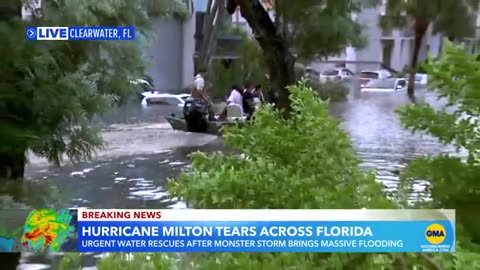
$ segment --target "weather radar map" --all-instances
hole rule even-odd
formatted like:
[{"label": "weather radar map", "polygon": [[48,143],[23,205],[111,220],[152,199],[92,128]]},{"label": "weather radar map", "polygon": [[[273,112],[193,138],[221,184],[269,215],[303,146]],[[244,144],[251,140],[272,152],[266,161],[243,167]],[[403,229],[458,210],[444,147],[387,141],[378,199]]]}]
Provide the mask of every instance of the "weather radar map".
[{"label": "weather radar map", "polygon": [[43,209],[39,210],[32,210],[26,219],[21,240],[22,251],[33,251],[37,252],[48,251],[54,252],[71,250],[72,246],[69,242],[76,236],[76,211],[67,209],[60,210]]}]

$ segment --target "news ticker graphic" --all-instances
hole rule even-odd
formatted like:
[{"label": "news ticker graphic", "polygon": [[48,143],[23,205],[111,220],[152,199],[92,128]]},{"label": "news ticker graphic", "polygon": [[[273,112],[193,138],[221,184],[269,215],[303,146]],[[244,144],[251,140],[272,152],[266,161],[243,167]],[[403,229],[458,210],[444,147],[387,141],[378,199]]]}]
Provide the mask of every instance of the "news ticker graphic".
[{"label": "news ticker graphic", "polygon": [[80,27],[82,26],[71,26],[67,27],[26,27],[26,36],[28,40],[103,40],[131,40],[135,39],[135,27],[114,27],[92,26]]},{"label": "news ticker graphic", "polygon": [[57,210],[42,209],[30,211],[18,241],[11,237],[0,235],[0,251],[16,251],[16,242],[21,251],[110,252],[451,252],[455,251],[455,210],[165,210],[71,209]]}]

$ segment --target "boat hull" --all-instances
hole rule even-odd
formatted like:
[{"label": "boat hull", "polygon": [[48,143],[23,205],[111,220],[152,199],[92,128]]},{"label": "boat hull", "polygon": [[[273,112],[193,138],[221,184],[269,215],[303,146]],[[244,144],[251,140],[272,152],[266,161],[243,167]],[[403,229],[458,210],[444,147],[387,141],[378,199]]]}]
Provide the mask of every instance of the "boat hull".
[{"label": "boat hull", "polygon": [[[208,121],[207,130],[207,131],[203,133],[220,136],[222,133],[222,127],[229,125],[236,124],[232,122],[216,121]],[[184,118],[182,118],[174,116],[169,116],[165,118],[171,126],[173,128],[172,129],[180,131],[189,132],[187,123],[186,122]]]}]

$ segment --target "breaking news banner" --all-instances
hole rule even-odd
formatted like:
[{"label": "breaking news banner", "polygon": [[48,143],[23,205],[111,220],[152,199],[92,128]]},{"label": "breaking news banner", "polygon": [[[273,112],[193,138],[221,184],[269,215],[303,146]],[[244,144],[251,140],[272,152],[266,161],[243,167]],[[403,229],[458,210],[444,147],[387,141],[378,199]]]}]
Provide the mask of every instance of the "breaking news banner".
[{"label": "breaking news banner", "polygon": [[455,251],[455,210],[191,210],[73,209],[36,209],[22,212],[14,209],[0,212],[0,252],[16,252],[20,251],[39,252],[49,251],[54,252],[451,252]]},{"label": "breaking news banner", "polygon": [[266,210],[106,210],[78,209],[78,252],[85,252],[453,252],[455,248],[455,210]]},{"label": "breaking news banner", "polygon": [[47,40],[52,41],[57,40],[133,40],[135,37],[135,27],[115,27],[93,26],[87,26],[83,27],[79,26],[71,26],[67,27],[26,27],[26,34],[27,40]]}]

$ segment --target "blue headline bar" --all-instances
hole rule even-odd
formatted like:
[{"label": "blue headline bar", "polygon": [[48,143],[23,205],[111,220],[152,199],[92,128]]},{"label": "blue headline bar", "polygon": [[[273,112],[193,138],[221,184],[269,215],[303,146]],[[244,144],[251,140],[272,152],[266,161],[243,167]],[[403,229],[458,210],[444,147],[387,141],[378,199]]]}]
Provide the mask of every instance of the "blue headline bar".
[{"label": "blue headline bar", "polygon": [[455,248],[455,234],[454,225],[444,220],[432,220],[430,221],[321,221],[270,221],[250,221],[234,222],[220,221],[216,222],[206,221],[138,221],[78,221],[78,252],[453,252]]},{"label": "blue headline bar", "polygon": [[114,27],[92,26],[85,27],[75,26],[68,27],[28,27],[26,30],[26,36],[28,40],[131,40],[135,39],[135,27]]}]

